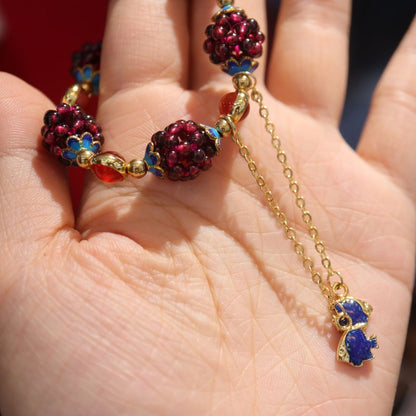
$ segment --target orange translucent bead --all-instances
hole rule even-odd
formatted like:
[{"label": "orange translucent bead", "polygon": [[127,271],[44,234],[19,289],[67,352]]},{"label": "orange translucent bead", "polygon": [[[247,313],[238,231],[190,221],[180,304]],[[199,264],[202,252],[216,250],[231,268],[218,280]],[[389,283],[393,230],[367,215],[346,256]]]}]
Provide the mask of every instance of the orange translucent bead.
[{"label": "orange translucent bead", "polygon": [[[227,115],[231,110],[237,96],[237,92],[230,92],[232,93],[228,93],[222,97],[219,104],[219,108],[220,114]],[[241,121],[245,119],[248,115],[250,110],[250,106],[248,105],[243,115],[240,120]]]}]

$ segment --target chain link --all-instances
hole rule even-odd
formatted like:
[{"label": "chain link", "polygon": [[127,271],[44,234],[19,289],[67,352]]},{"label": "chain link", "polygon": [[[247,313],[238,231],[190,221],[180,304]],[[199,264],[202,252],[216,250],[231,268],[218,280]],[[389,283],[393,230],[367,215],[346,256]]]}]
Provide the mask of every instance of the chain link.
[{"label": "chain link", "polygon": [[328,301],[328,303],[332,303],[334,296],[328,285],[324,283],[321,275],[315,268],[313,260],[308,256],[306,254],[304,245],[298,240],[297,234],[295,229],[289,225],[287,217],[280,207],[267,183],[258,168],[256,163],[252,158],[249,149],[242,141],[238,131],[235,131],[232,137],[234,142],[238,145],[240,154],[245,160],[252,175],[255,179],[258,186],[265,197],[269,207],[275,216],[277,220],[283,227],[287,238],[293,242],[295,253],[301,258],[304,269],[311,274],[313,282],[318,285],[323,295]]},{"label": "chain link", "polygon": [[259,105],[259,113],[265,124],[265,129],[271,138],[271,143],[276,151],[276,157],[282,167],[283,174],[288,181],[289,189],[295,197],[296,206],[300,209],[302,219],[308,230],[309,235],[313,241],[315,250],[319,255],[321,264],[326,272],[326,280],[324,281],[320,272],[316,270],[314,262],[306,253],[304,245],[298,239],[296,230],[288,224],[287,216],[282,210],[273,195],[263,176],[260,172],[255,162],[252,158],[248,147],[243,143],[237,129],[233,133],[233,140],[238,145],[240,154],[245,160],[256,182],[266,199],[269,207],[274,214],[278,222],[283,226],[287,238],[292,241],[295,253],[302,259],[302,263],[305,270],[311,274],[312,281],[317,284],[329,304],[332,304],[335,299],[348,295],[348,288],[339,272],[333,269],[331,262],[326,252],[326,248],[323,242],[320,238],[318,230],[313,222],[311,212],[307,210],[305,198],[301,195],[299,183],[295,179],[294,171],[288,163],[286,154],[282,148],[281,140],[276,133],[276,128],[269,115],[269,111],[266,105],[264,105],[262,94],[253,86],[251,93],[251,99]]}]

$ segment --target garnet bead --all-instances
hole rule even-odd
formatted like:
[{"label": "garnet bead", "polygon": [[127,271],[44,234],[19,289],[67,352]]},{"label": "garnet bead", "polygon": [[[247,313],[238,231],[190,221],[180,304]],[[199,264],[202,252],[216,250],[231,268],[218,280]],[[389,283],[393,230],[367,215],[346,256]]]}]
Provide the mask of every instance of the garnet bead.
[{"label": "garnet bead", "polygon": [[59,122],[59,114],[57,111],[53,110],[50,110],[46,112],[44,116],[44,123],[46,126],[50,126]]},{"label": "garnet bead", "polygon": [[193,157],[193,161],[196,163],[200,163],[204,161],[205,159],[205,152],[201,149],[197,149],[194,153]]},{"label": "garnet bead", "polygon": [[55,129],[55,132],[57,136],[64,136],[68,134],[69,128],[67,125],[63,124],[59,125],[57,125]]},{"label": "garnet bead", "polygon": [[221,26],[215,26],[212,34],[213,39],[217,40],[221,40],[228,32],[228,31],[225,27]]},{"label": "garnet bead", "polygon": [[205,52],[209,54],[213,52],[215,47],[215,44],[213,40],[211,39],[206,39],[203,46]]},{"label": "garnet bead", "polygon": [[215,64],[224,64],[225,67],[230,59],[235,59],[240,65],[245,59],[258,58],[262,53],[262,44],[264,41],[264,37],[263,33],[259,31],[259,26],[256,20],[252,18],[248,19],[242,10],[231,9],[229,10],[223,10],[216,16],[215,23],[208,26],[205,32],[207,37],[204,43],[204,49],[210,56],[210,60]]},{"label": "garnet bead", "polygon": [[245,20],[241,12],[232,12],[229,17],[229,20],[231,24],[237,24]]},{"label": "garnet bead", "polygon": [[258,24],[256,20],[252,18],[248,19],[247,23],[249,27],[250,32],[253,33],[257,32],[259,29],[259,28]]},{"label": "garnet bead", "polygon": [[207,26],[206,30],[205,31],[206,36],[208,37],[212,37],[212,34],[214,26],[212,23],[211,25]]},{"label": "garnet bead", "polygon": [[[199,125],[192,121],[179,120],[175,123],[171,124],[162,131],[155,133],[152,137],[152,142],[154,146],[154,152],[158,153],[160,157],[160,168],[164,171],[167,178],[176,181],[182,181],[191,180],[197,177],[202,170],[206,170],[212,165],[211,158],[217,154],[217,150],[215,140],[210,137],[204,127]],[[159,139],[162,137],[166,138],[163,140]]]},{"label": "garnet bead", "polygon": [[67,104],[59,104],[56,109],[47,111],[44,117],[44,125],[41,130],[41,134],[43,138],[42,143],[45,148],[56,156],[63,164],[68,165],[68,160],[63,159],[62,151],[67,148],[67,138],[72,135],[82,136],[83,133],[91,133],[93,141],[103,144],[104,138],[101,132],[101,128],[97,125],[92,117],[84,112],[79,106],[71,106]]},{"label": "garnet bead", "polygon": [[[185,131],[190,134],[196,132],[197,132],[198,128],[197,124],[195,122],[191,121],[187,121],[184,127]],[[192,135],[191,137],[193,137]]]}]

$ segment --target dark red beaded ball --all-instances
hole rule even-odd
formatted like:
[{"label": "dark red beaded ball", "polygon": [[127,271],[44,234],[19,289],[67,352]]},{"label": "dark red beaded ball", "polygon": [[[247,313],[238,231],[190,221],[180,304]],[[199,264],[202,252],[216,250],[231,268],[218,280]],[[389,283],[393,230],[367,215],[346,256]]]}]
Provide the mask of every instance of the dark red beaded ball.
[{"label": "dark red beaded ball", "polygon": [[80,136],[86,132],[91,133],[94,141],[98,141],[103,145],[104,138],[101,132],[101,127],[97,125],[93,117],[86,113],[78,106],[73,106],[63,103],[57,106],[56,110],[50,110],[45,113],[44,118],[44,124],[41,130],[42,139],[42,143],[44,147],[58,158],[65,166],[71,163],[62,157],[62,153],[63,149],[67,148],[67,138],[72,135]]},{"label": "dark red beaded ball", "polygon": [[265,39],[264,34],[259,30],[259,26],[256,20],[252,18],[248,19],[242,10],[226,10],[219,13],[215,19],[215,23],[208,26],[206,30],[207,39],[204,43],[204,49],[210,56],[210,60],[215,64],[219,64],[224,63],[232,57],[238,61],[246,57],[253,58],[257,58],[261,56],[263,50],[262,45]]},{"label": "dark red beaded ball", "polygon": [[217,149],[214,141],[209,137],[204,128],[198,125],[193,121],[180,120],[165,128],[165,129],[154,134],[151,139],[154,146],[154,151],[160,154],[161,159],[160,166],[164,171],[168,179],[175,181],[183,181],[195,179],[201,171],[207,170],[211,167],[212,163],[211,159],[217,154]]},{"label": "dark red beaded ball", "polygon": [[71,75],[75,77],[76,72],[77,68],[81,68],[87,65],[92,65],[94,68],[94,70],[99,70],[100,66],[101,53],[102,41],[99,41],[95,43],[86,43],[82,46],[81,50],[77,51],[72,54],[72,64],[70,69]]}]

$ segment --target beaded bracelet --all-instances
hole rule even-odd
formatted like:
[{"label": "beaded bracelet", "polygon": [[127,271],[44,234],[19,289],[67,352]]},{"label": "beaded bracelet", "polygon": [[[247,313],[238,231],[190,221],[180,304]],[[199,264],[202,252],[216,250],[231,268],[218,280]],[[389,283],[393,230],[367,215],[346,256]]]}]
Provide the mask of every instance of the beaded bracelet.
[{"label": "beaded bracelet", "polygon": [[[43,146],[67,166],[75,166],[93,171],[98,178],[107,183],[120,181],[129,175],[135,178],[143,178],[149,171],[158,177],[176,181],[185,181],[194,179],[212,166],[212,159],[221,151],[221,139],[230,138],[237,144],[240,154],[245,160],[278,223],[283,227],[287,238],[293,242],[294,251],[300,258],[304,267],[327,301],[334,326],[342,333],[337,350],[337,359],[359,368],[364,361],[374,359],[371,349],[379,347],[375,335],[367,338],[364,331],[367,327],[372,308],[368,303],[349,296],[349,289],[340,273],[333,268],[317,229],[313,222],[311,213],[307,210],[305,198],[300,194],[300,188],[288,163],[286,154],[282,149],[281,139],[277,135],[261,93],[256,87],[256,80],[253,73],[259,65],[255,59],[262,55],[262,45],[265,39],[256,20],[248,17],[243,9],[234,6],[233,0],[216,0],[221,9],[212,18],[213,23],[207,27],[204,49],[209,55],[212,63],[220,65],[222,70],[231,76],[235,90],[222,98],[220,104],[220,115],[214,127],[192,121],[180,120],[153,134],[146,148],[143,159],[135,159],[128,162],[116,152],[109,151],[101,152],[104,141],[101,127],[97,125],[92,116],[84,112],[82,108],[90,96],[98,94],[101,43],[84,45],[82,50],[73,54],[71,71],[77,83],[69,88],[57,108],[46,112],[41,132]],[[259,116],[264,119],[266,132],[270,135],[272,145],[300,212],[303,221],[313,242],[325,275],[317,270],[314,261],[306,253],[305,247],[298,239],[296,230],[290,226],[286,215],[282,210],[252,157],[248,148],[243,142],[237,124],[248,115],[250,98],[259,105]]]}]

